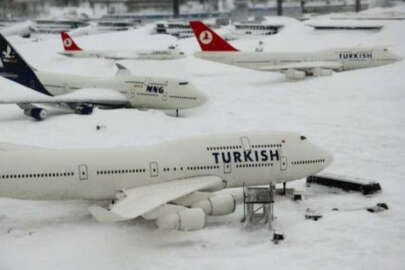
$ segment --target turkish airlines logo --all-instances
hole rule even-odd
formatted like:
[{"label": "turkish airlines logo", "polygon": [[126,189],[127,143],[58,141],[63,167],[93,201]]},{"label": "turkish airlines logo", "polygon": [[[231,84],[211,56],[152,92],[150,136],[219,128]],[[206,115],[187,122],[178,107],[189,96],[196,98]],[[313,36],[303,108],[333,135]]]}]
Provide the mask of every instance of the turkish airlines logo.
[{"label": "turkish airlines logo", "polygon": [[200,42],[206,45],[211,43],[213,40],[213,35],[210,31],[206,30],[200,33],[199,38]]},{"label": "turkish airlines logo", "polygon": [[68,38],[69,39],[65,39],[63,42],[65,47],[69,47],[68,48],[72,46],[72,40]]}]

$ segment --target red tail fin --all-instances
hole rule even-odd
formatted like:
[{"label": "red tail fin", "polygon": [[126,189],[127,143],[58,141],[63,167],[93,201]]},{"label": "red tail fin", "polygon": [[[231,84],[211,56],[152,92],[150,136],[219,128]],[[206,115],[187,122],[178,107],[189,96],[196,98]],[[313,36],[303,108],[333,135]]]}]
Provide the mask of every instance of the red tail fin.
[{"label": "red tail fin", "polygon": [[67,51],[78,51],[82,50],[73,40],[69,35],[69,34],[65,32],[61,32],[61,36],[64,48]]},{"label": "red tail fin", "polygon": [[190,21],[190,25],[203,52],[204,51],[239,51],[231,45],[212,30],[210,28],[200,21]]}]

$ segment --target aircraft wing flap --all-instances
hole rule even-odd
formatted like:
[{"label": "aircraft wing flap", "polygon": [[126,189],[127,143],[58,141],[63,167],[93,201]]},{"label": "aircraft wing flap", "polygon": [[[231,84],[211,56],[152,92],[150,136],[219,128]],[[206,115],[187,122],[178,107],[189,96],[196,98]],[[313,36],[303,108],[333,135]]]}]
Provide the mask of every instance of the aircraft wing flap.
[{"label": "aircraft wing flap", "polygon": [[83,88],[67,94],[56,96],[51,97],[46,95],[24,96],[16,97],[0,97],[0,104],[12,104],[39,103],[43,104],[62,103],[89,103],[96,104],[119,105],[126,105],[129,101],[125,95],[117,91],[111,89],[91,88]]},{"label": "aircraft wing flap", "polygon": [[271,65],[267,66],[263,66],[259,68],[258,69],[262,71],[282,71],[290,69],[303,70],[305,70],[315,68],[322,68],[336,70],[341,68],[342,64],[337,62],[327,61],[322,61],[318,62],[303,62],[284,64]]},{"label": "aircraft wing flap", "polygon": [[124,190],[125,197],[117,201],[110,210],[105,209],[97,206],[92,206],[88,209],[99,222],[112,222],[133,219],[154,209],[164,204],[189,194],[195,191],[212,187],[222,183],[222,178],[215,176],[201,176],[176,180]]}]

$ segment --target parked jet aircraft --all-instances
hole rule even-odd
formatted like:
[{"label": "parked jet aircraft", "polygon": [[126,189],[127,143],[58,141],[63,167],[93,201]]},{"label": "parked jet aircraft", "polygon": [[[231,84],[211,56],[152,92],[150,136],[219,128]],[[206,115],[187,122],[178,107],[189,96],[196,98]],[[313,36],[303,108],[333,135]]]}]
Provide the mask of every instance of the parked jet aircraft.
[{"label": "parked jet aircraft", "polygon": [[387,48],[379,48],[375,47],[365,48],[354,48],[332,49],[322,50],[314,52],[299,52],[295,53],[277,52],[241,52],[235,48],[200,21],[191,21],[190,24],[201,48],[203,52],[196,52],[194,56],[207,60],[262,71],[276,71],[284,73],[288,79],[303,79],[307,76],[320,76],[331,75],[333,71],[339,71],[362,68],[384,65],[393,63],[402,59],[402,58],[389,51]]},{"label": "parked jet aircraft", "polygon": [[175,47],[171,46],[165,50],[133,50],[129,51],[115,50],[82,50],[69,35],[69,34],[65,32],[61,32],[61,36],[64,48],[64,51],[58,53],[65,56],[79,58],[103,58],[117,60],[131,59],[142,60],[166,60],[184,58],[186,54]]},{"label": "parked jet aircraft", "polygon": [[332,162],[332,157],[328,152],[309,142],[305,136],[290,132],[254,132],[250,131],[223,135],[214,135],[189,138],[147,146],[104,149],[81,149],[59,150],[16,145],[0,144],[0,196],[24,199],[85,199],[94,200],[115,199],[107,209],[97,206],[92,206],[88,209],[98,221],[105,222],[112,222],[133,219],[140,216],[155,221],[160,228],[191,230],[203,228],[206,222],[206,215],[223,215],[232,213],[235,209],[235,199],[229,194],[218,194],[212,192],[225,188],[246,185],[258,185],[282,183],[302,178],[321,171]]},{"label": "parked jet aircraft", "polygon": [[195,88],[190,82],[176,79],[160,77],[156,78],[148,77],[134,76],[123,66],[117,63],[118,70],[115,76],[105,78],[90,76],[74,75],[39,71],[29,66],[13,47],[0,34],[0,65],[0,75],[23,85],[45,95],[37,98],[1,98],[0,104],[15,103],[24,109],[24,113],[38,120],[46,119],[47,111],[42,104],[61,106],[79,114],[90,114],[93,110],[93,104],[106,108],[126,107],[135,108],[150,108],[166,110],[175,110],[191,108],[201,105],[206,101],[206,96]]}]

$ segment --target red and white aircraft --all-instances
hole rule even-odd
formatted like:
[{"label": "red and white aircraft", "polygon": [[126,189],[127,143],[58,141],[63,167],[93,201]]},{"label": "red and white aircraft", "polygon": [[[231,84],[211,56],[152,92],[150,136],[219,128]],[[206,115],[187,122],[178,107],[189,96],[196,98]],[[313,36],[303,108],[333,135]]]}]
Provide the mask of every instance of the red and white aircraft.
[{"label": "red and white aircraft", "polygon": [[62,55],[70,57],[83,58],[101,58],[117,60],[135,60],[168,60],[184,58],[186,56],[184,52],[180,51],[179,49],[174,46],[170,46],[168,49],[162,50],[131,50],[127,51],[123,50],[84,50],[79,47],[67,32],[61,32],[61,36],[63,43],[64,51],[58,53]]},{"label": "red and white aircraft", "polygon": [[193,30],[202,51],[195,53],[195,56],[207,60],[262,71],[275,71],[284,73],[288,79],[303,79],[307,76],[320,76],[331,75],[333,71],[339,71],[362,68],[377,66],[393,63],[403,59],[391,52],[386,48],[377,47],[359,48],[325,49],[313,52],[241,52],[226,41],[200,21],[191,21],[190,25]]}]

